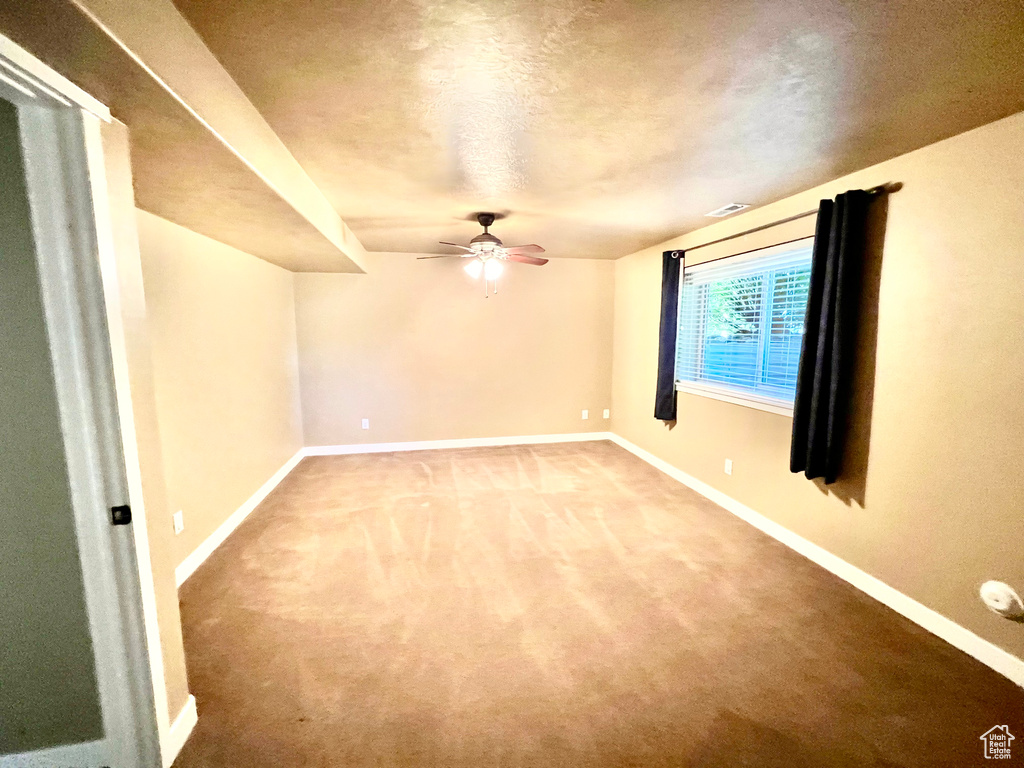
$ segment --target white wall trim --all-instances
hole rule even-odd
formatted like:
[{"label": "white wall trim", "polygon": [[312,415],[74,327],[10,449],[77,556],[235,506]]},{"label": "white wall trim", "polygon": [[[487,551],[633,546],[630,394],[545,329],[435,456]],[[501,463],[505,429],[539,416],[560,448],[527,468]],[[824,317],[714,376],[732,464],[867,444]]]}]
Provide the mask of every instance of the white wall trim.
[{"label": "white wall trim", "polygon": [[675,391],[696,396],[719,400],[746,407],[778,414],[789,417],[793,417],[793,404],[778,399],[752,395],[748,396],[738,391],[731,391],[726,387],[711,385],[706,385],[695,382],[676,381]]},{"label": "white wall trim", "polygon": [[175,568],[176,585],[180,587],[194,572],[229,536],[291,471],[305,455],[305,449],[300,449],[264,483],[256,492],[237,509],[205,540]]},{"label": "white wall trim", "polygon": [[16,44],[4,35],[0,35],[0,71],[8,77],[14,76],[17,90],[31,98],[35,98],[32,92],[36,90],[66,106],[73,103],[108,123],[111,119],[109,109],[96,99]]},{"label": "white wall trim", "polygon": [[1024,661],[862,570],[746,506],[706,483],[686,473],[618,435],[613,433],[610,439],[618,445],[782,543],[962,651],[1024,688]]},{"label": "white wall trim", "polygon": [[324,456],[442,449],[484,447],[594,441],[614,439],[611,432],[588,432],[542,435],[481,438],[446,439],[441,440],[316,446],[304,448],[304,456]]},{"label": "white wall trim", "polygon": [[170,768],[191,734],[198,720],[198,716],[195,697],[191,693],[186,703],[171,725],[166,743],[161,747],[163,768]]},{"label": "white wall trim", "polygon": [[68,766],[103,766],[109,764],[109,749],[105,739],[88,742],[65,745],[26,752],[10,754],[0,756],[0,768],[68,768]]}]

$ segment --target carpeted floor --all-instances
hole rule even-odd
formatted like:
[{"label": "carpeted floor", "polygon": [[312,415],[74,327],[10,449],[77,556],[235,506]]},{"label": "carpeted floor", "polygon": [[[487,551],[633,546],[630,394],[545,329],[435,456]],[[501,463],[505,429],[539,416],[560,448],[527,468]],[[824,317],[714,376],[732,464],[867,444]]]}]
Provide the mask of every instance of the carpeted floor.
[{"label": "carpeted floor", "polygon": [[190,685],[198,700],[199,724],[174,766],[181,768],[217,767],[438,766],[453,768],[568,766],[922,766],[985,766],[979,735],[1004,722],[1024,741],[1021,689],[609,442],[307,458],[181,589]]}]

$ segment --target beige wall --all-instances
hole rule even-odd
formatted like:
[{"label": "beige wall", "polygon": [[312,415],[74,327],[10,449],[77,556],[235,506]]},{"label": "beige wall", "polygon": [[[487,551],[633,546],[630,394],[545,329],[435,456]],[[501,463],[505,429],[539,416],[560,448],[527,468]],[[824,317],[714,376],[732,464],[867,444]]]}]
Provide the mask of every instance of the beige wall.
[{"label": "beige wall", "polygon": [[185,531],[170,540],[175,564],[180,563],[303,445],[298,389],[292,273],[143,211],[138,212],[139,236],[152,342],[156,397],[169,505],[163,516],[151,516],[154,525],[171,526],[171,514],[180,508],[184,513]]},{"label": "beige wall", "polygon": [[[617,433],[1017,655],[1024,656],[1024,626],[988,613],[976,595],[985,579],[1003,579],[1024,590],[1024,502],[1024,396],[1024,151],[1024,112],[616,261],[613,428]],[[883,244],[876,211],[869,261],[868,295],[877,292],[877,314],[867,314],[868,337],[877,324],[877,349],[872,356],[870,339],[861,347],[857,386],[865,393],[855,408],[853,476],[830,491],[788,471],[791,418],[680,393],[677,425],[671,430],[653,418],[661,250],[688,247],[815,207],[819,198],[888,181],[902,181],[904,188],[889,197]],[[785,237],[779,230],[693,253],[700,259],[783,240],[805,225],[796,224]],[[734,459],[733,476],[723,474],[723,459]]]},{"label": "beige wall", "polygon": [[102,719],[56,391],[31,229],[15,108],[0,99],[0,393],[0,554],[0,755],[103,737]]},{"label": "beige wall", "polygon": [[[306,445],[342,444],[541,434],[605,430],[609,423],[601,418],[602,409],[610,407],[611,336],[614,264],[595,260],[554,260],[542,267],[510,264],[495,296],[484,298],[481,283],[466,276],[461,259],[418,260],[410,254],[370,254],[363,260],[367,275],[296,274],[296,311]],[[370,431],[360,429],[360,418],[370,418]],[[581,421],[581,409],[590,409],[591,420]]]}]

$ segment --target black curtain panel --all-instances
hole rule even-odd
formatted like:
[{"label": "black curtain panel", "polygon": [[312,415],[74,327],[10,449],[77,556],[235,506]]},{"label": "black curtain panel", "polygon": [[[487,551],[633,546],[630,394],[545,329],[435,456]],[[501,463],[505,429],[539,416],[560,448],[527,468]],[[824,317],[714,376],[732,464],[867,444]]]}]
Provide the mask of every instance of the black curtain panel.
[{"label": "black curtain panel", "polygon": [[791,472],[804,472],[808,479],[823,478],[827,484],[835,481],[841,472],[853,354],[857,333],[857,317],[868,205],[872,195],[862,189],[840,194],[835,201],[822,200],[818,210],[805,327],[795,397],[791,454]]},{"label": "black curtain panel", "polygon": [[654,415],[656,419],[667,421],[676,421],[675,362],[680,278],[684,252],[676,250],[663,252],[663,258],[657,387]]}]

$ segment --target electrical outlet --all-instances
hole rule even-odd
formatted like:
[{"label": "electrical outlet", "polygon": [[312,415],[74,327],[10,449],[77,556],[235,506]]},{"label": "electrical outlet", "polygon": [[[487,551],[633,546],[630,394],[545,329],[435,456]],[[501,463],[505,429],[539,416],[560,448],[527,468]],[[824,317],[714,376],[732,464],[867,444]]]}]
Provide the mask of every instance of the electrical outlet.
[{"label": "electrical outlet", "polygon": [[589,418],[589,410],[585,409],[584,409],[581,416],[582,420],[588,420]]},{"label": "electrical outlet", "polygon": [[733,467],[733,461],[730,459],[725,459],[724,464],[724,472],[728,475],[732,475]]},{"label": "electrical outlet", "polygon": [[369,419],[365,418],[364,417],[361,421],[361,428],[364,430],[368,430],[370,427],[369,423]]},{"label": "electrical outlet", "polygon": [[183,512],[181,509],[176,512],[172,514],[173,521],[174,531],[176,535],[181,533],[184,529]]},{"label": "electrical outlet", "polygon": [[610,417],[610,409],[604,409],[603,412],[603,418],[605,419],[609,419]]}]

